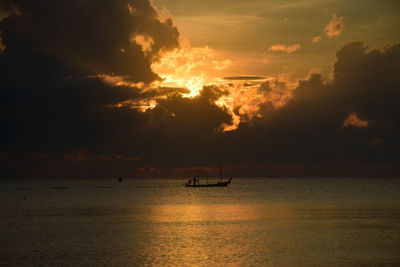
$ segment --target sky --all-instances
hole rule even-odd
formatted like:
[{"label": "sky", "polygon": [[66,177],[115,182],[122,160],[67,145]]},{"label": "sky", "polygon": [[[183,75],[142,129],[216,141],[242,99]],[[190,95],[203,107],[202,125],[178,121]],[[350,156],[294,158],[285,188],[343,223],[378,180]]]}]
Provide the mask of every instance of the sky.
[{"label": "sky", "polygon": [[[332,65],[335,60],[335,52],[348,43],[361,40],[373,48],[382,49],[386,43],[393,43],[399,40],[399,18],[398,13],[400,4],[396,1],[339,1],[335,0],[323,1],[316,0],[284,1],[275,1],[251,0],[246,2],[229,0],[213,1],[155,0],[154,4],[161,10],[167,10],[172,16],[182,35],[186,37],[194,47],[211,47],[228,59],[239,60],[244,57],[250,65],[254,62],[254,66],[246,66],[239,69],[234,66],[225,70],[233,74],[242,74],[244,70],[261,75],[278,75],[283,72],[292,74],[298,78],[305,77],[310,70],[316,67],[326,74],[330,73]],[[297,45],[299,47],[285,55],[284,51],[270,51],[271,47],[278,44],[288,47]],[[341,25],[339,30],[324,30],[327,25],[334,21]]]},{"label": "sky", "polygon": [[252,0],[248,1],[128,0],[103,1],[95,0],[45,0],[41,1],[17,0],[0,0],[0,124],[0,177],[4,179],[33,178],[77,178],[81,179],[125,177],[209,177],[218,175],[217,164],[221,163],[227,176],[318,176],[400,176],[400,66],[400,3],[396,1],[335,1],[270,1]]}]

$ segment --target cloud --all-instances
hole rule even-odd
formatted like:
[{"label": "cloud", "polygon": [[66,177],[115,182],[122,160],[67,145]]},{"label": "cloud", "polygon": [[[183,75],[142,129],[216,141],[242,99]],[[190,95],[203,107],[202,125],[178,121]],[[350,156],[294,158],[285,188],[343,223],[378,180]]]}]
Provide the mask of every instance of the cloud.
[{"label": "cloud", "polygon": [[[268,102],[261,103],[259,111],[263,117],[256,116],[247,122],[241,123],[229,142],[239,144],[238,151],[243,150],[247,147],[252,147],[252,155],[248,154],[250,161],[259,161],[261,157],[265,161],[290,162],[298,164],[314,164],[328,161],[332,166],[344,159],[355,164],[377,164],[382,161],[392,165],[399,160],[398,152],[400,148],[397,136],[400,132],[399,110],[400,81],[397,77],[398,67],[396,63],[400,58],[400,45],[394,45],[386,48],[382,51],[376,50],[370,50],[361,42],[349,43],[337,52],[337,60],[333,67],[333,80],[326,83],[320,73],[314,73],[308,78],[299,82],[295,89],[292,96],[281,108],[273,109]],[[387,145],[381,147],[379,153],[369,140],[381,140]],[[270,92],[269,86],[265,86],[263,90]],[[389,168],[385,171],[393,173],[393,169]],[[347,167],[346,171],[351,172]]]},{"label": "cloud", "polygon": [[[0,119],[7,130],[1,132],[0,151],[18,151],[17,155],[28,154],[61,155],[59,160],[71,158],[70,151],[85,151],[89,154],[106,153],[117,153],[129,157],[131,152],[123,147],[128,140],[138,138],[139,134],[136,130],[147,121],[148,116],[140,110],[120,103],[152,103],[148,98],[150,91],[144,91],[145,85],[161,78],[151,69],[151,65],[161,51],[168,51],[178,47],[179,32],[170,19],[162,21],[149,1],[137,1],[119,0],[113,1],[75,0],[66,2],[60,1],[40,1],[33,4],[28,1],[2,1],[0,6],[8,10],[7,16],[0,21],[1,39],[6,48],[0,55],[0,103],[2,112]],[[151,48],[144,52],[141,45],[131,41],[131,37],[141,35],[151,38]]]},{"label": "cloud", "polygon": [[289,54],[292,53],[301,48],[301,46],[299,44],[289,45],[288,46],[280,44],[279,44],[271,46],[268,50],[271,51],[281,51],[285,52]]},{"label": "cloud", "polygon": [[[142,47],[142,50],[145,54],[150,53],[151,53],[154,42],[153,38],[152,38],[148,36],[141,35],[137,35],[130,39],[135,42]],[[123,52],[125,52],[125,50],[123,47]]]},{"label": "cloud", "polygon": [[[68,2],[52,1],[41,1],[32,5],[25,1],[3,1],[7,7],[14,7],[20,15],[13,13],[2,20],[0,27],[3,44],[11,49],[4,56],[16,63],[15,68],[19,68],[22,73],[29,73],[29,69],[43,69],[46,63],[59,66],[56,70],[58,75],[91,75],[102,74],[124,76],[135,82],[149,82],[159,78],[151,69],[152,58],[161,50],[168,50],[177,47],[179,33],[170,20],[164,22],[160,21],[155,10],[149,1],[141,1],[119,0],[111,2],[90,0],[86,1],[73,0]],[[151,40],[152,53],[142,53],[143,43],[130,42],[131,36],[146,36],[147,40]],[[27,60],[31,64],[24,69],[23,64],[17,64]],[[131,13],[129,7],[134,8],[135,12]],[[61,12],[66,16],[59,16]]]},{"label": "cloud", "polygon": [[316,36],[312,38],[312,42],[317,42],[321,41],[322,37],[323,36]]},{"label": "cloud", "polygon": [[369,126],[368,125],[368,121],[360,119],[355,113],[350,113],[348,117],[345,120],[343,124],[343,127],[350,126],[358,127],[360,128]]},{"label": "cloud", "polygon": [[327,24],[323,30],[326,36],[330,37],[337,36],[341,34],[344,28],[344,21],[343,23],[344,18],[342,17],[337,17],[336,13],[333,13],[332,16],[332,20]]},{"label": "cloud", "polygon": [[260,106],[264,103],[268,103],[268,106],[272,109],[277,109],[283,106],[291,97],[294,86],[285,75],[275,78],[260,76],[244,75],[240,76],[224,77],[227,82],[219,84],[218,87],[227,92],[215,102],[220,107],[226,109],[227,113],[232,116],[232,123],[222,125],[220,129],[224,132],[237,130],[240,124],[250,121],[255,117],[262,117],[264,116],[260,110]]},{"label": "cloud", "polygon": [[215,73],[225,69],[232,64],[232,61],[228,59],[221,59],[219,53],[215,50],[208,47],[191,47],[188,41],[184,40],[180,49],[175,49],[171,51],[161,52],[157,60],[151,65],[154,72],[158,73],[163,80],[158,85],[170,87],[186,87],[191,91],[187,94],[184,95],[187,97],[193,97],[198,95],[203,86],[215,81]]},{"label": "cloud", "polygon": [[247,75],[241,75],[239,76],[231,76],[225,77],[222,79],[227,80],[239,80],[243,81],[250,80],[265,80],[266,78],[265,76],[261,76]]},{"label": "cloud", "polygon": [[[0,177],[87,177],[90,172],[95,177],[115,177],[115,161],[117,162],[119,175],[134,176],[147,170],[152,172],[190,169],[226,161],[253,171],[252,175],[262,175],[272,170],[281,175],[320,175],[327,171],[336,175],[370,174],[372,170],[382,175],[399,174],[398,166],[400,151],[400,120],[400,82],[399,77],[400,45],[387,46],[384,50],[371,50],[360,42],[347,44],[337,52],[332,71],[332,80],[326,81],[321,73],[313,73],[305,79],[295,82],[284,76],[275,78],[242,75],[229,77],[213,85],[200,87],[194,95],[185,83],[180,86],[152,86],[162,79],[162,73],[179,68],[189,76],[197,69],[201,75],[202,67],[223,66],[212,49],[177,49],[179,34],[170,17],[161,19],[149,1],[116,0],[112,1],[76,0],[65,3],[61,1],[35,1],[0,1],[13,12],[0,22],[1,37],[6,48],[0,55],[0,120],[2,127],[0,134]],[[131,40],[132,36],[144,36],[148,49]],[[290,46],[283,46],[283,51],[289,53]],[[357,164],[367,167],[355,170]]]},{"label": "cloud", "polygon": [[[337,17],[336,13],[334,13],[333,12],[331,21],[325,26],[323,30],[323,34],[324,34],[329,38],[334,37],[332,36],[337,36],[341,34],[344,28],[344,17]],[[318,35],[312,38],[312,42],[316,43],[321,41],[323,36],[322,35]]]},{"label": "cloud", "polygon": [[232,62],[232,61],[228,59],[221,61],[213,60],[212,62],[214,65],[214,69],[217,70],[222,70],[226,68],[233,63]]}]

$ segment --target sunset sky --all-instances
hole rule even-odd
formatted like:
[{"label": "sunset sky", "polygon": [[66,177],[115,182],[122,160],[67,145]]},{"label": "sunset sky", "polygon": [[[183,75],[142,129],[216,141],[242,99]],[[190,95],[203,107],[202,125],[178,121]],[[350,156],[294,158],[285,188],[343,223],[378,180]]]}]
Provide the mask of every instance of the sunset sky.
[{"label": "sunset sky", "polygon": [[[220,55],[222,59],[228,59],[234,62],[224,73],[239,74],[247,73],[276,76],[282,73],[290,73],[297,78],[302,78],[312,69],[316,68],[322,71],[326,75],[330,73],[332,65],[335,60],[335,53],[347,43],[361,40],[372,48],[382,49],[385,44],[398,42],[399,38],[400,19],[398,14],[400,5],[397,1],[339,1],[335,0],[321,1],[317,0],[293,1],[277,1],[251,0],[246,2],[229,0],[213,1],[156,0],[154,3],[158,9],[171,15],[182,36],[188,39],[193,47],[209,47],[216,50]],[[292,51],[274,51],[269,48],[277,45],[296,48]],[[339,24],[340,29],[334,28]]]},{"label": "sunset sky", "polygon": [[217,1],[161,0],[117,0],[111,1],[87,0],[57,1],[0,0],[0,101],[1,113],[0,154],[1,178],[58,178],[158,177],[212,176],[217,174],[215,164],[222,163],[228,176],[400,176],[400,1],[363,1],[359,0],[297,1],[227,0]]}]

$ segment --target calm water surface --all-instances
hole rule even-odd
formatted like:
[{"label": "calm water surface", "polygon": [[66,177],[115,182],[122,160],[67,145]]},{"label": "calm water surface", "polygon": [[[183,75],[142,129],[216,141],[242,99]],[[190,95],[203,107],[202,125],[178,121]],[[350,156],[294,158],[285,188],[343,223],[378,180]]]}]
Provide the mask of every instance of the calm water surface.
[{"label": "calm water surface", "polygon": [[122,183],[102,180],[82,181],[0,181],[0,266],[141,266],[145,265],[166,266],[347,266],[374,265],[400,265],[400,179],[388,178],[287,178],[245,179],[233,179],[228,188],[184,188],[184,180],[174,179],[127,180]]}]

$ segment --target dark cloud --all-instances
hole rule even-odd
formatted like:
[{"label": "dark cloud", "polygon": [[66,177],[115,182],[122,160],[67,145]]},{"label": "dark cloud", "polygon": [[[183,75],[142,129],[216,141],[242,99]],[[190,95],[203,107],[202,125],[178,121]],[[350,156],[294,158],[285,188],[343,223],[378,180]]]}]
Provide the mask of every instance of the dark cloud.
[{"label": "dark cloud", "polygon": [[203,87],[200,95],[192,99],[183,97],[179,94],[173,95],[164,100],[160,100],[156,108],[147,112],[151,117],[149,123],[144,130],[147,133],[145,138],[147,143],[152,148],[142,151],[144,157],[150,160],[158,166],[167,167],[179,167],[183,165],[191,166],[191,164],[200,165],[214,163],[219,154],[218,149],[219,146],[218,141],[221,136],[220,126],[224,123],[230,124],[232,119],[230,115],[224,110],[215,105],[215,101],[221,96],[226,93],[214,86]]},{"label": "dark cloud", "polygon": [[152,88],[141,95],[144,97],[148,97],[148,98],[160,96],[165,96],[179,94],[186,94],[190,93],[190,90],[186,88],[172,87],[160,87],[156,88]]},{"label": "dark cloud", "polygon": [[[11,73],[20,72],[27,74],[50,76],[72,74],[78,75],[109,74],[127,76],[132,80],[150,82],[158,77],[150,68],[152,57],[161,49],[171,49],[178,45],[178,32],[171,20],[161,22],[156,11],[148,0],[136,1],[125,0],[107,1],[81,0],[65,1],[58,0],[33,2],[28,0],[2,1],[2,6],[13,8],[17,11],[3,20],[0,26],[3,43],[7,48],[2,57],[3,66],[2,70]],[[151,37],[154,41],[151,54],[145,55],[142,51],[141,46],[132,41],[132,37],[140,34]],[[9,63],[4,66],[5,61]]]},{"label": "dark cloud", "polygon": [[[48,1],[0,0],[0,7],[8,14],[0,23],[1,40],[5,48],[0,54],[0,97],[1,113],[0,118],[2,125],[0,148],[4,156],[4,160],[11,159],[15,162],[26,159],[34,159],[42,161],[50,157],[63,157],[64,152],[85,151],[90,154],[127,152],[126,141],[132,140],[136,143],[138,128],[148,120],[147,115],[137,110],[126,107],[117,108],[119,102],[140,100],[154,93],[147,92],[143,93],[139,88],[128,86],[113,86],[105,82],[99,75],[117,75],[134,82],[150,82],[160,78],[151,69],[151,63],[157,56],[158,51],[172,49],[178,46],[179,33],[170,19],[162,21],[149,1],[132,1],[126,0],[106,1],[82,0],[64,1],[54,0]],[[153,39],[151,53],[144,53],[141,47],[132,38],[137,35],[143,35]],[[5,171],[2,176],[12,175]]]},{"label": "dark cloud", "polygon": [[[229,92],[215,86],[206,86],[196,98],[185,98],[182,94],[188,91],[183,88],[141,88],[124,84],[114,85],[103,78],[108,76],[123,77],[126,81],[147,83],[160,78],[151,69],[151,63],[156,60],[160,50],[168,50],[178,46],[178,31],[170,19],[161,20],[149,1],[132,1],[124,0],[106,1],[90,0],[56,1],[8,1],[0,0],[0,7],[11,13],[0,22],[1,36],[5,49],[0,55],[0,120],[2,127],[0,134],[1,177],[42,177],[47,176],[84,177],[149,175],[185,174],[185,170],[207,169],[200,166],[211,166],[216,162],[229,162],[238,168],[238,174],[247,175],[279,174],[284,175],[362,175],[374,169],[388,175],[398,174],[400,125],[399,118],[400,80],[399,76],[400,45],[393,45],[382,51],[367,49],[363,43],[350,43],[339,51],[333,68],[332,81],[326,82],[318,72],[301,82],[293,92],[293,97],[282,107],[276,108],[273,102],[263,102],[256,117],[239,114],[239,107],[232,112],[246,119],[240,123],[238,129],[230,132],[223,132],[223,125],[233,125],[231,113],[215,103],[220,97],[227,97]],[[259,93],[266,96],[275,88],[286,88],[284,84],[271,81],[260,85]],[[145,50],[131,38],[140,34],[152,39],[151,50]],[[132,107],[146,101],[156,101],[156,107],[144,111]],[[357,127],[357,123],[343,124],[350,115],[367,123],[366,127]],[[264,80],[261,76],[225,77],[229,80]],[[355,166],[365,166],[370,166],[364,169]]]},{"label": "dark cloud", "polygon": [[[385,48],[384,51],[370,50],[361,42],[356,42],[347,45],[337,52],[337,60],[333,68],[333,80],[329,82],[324,82],[321,74],[314,73],[306,80],[301,81],[294,91],[293,98],[282,108],[273,111],[269,102],[263,104],[260,109],[263,118],[256,117],[250,122],[241,124],[238,130],[232,134],[230,142],[241,145],[240,150],[248,148],[250,162],[285,162],[311,164],[331,162],[341,163],[345,159],[351,161],[353,165],[357,163],[372,166],[378,163],[389,163],[396,167],[400,161],[400,143],[398,137],[400,133],[400,102],[400,82],[399,77],[400,45],[395,45]],[[342,126],[350,114],[356,114],[368,123],[368,127]],[[260,87],[264,92],[270,90],[269,82]],[[349,170],[348,165],[342,174]],[[390,169],[389,173],[394,171]]]}]

